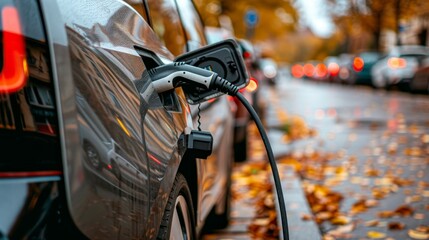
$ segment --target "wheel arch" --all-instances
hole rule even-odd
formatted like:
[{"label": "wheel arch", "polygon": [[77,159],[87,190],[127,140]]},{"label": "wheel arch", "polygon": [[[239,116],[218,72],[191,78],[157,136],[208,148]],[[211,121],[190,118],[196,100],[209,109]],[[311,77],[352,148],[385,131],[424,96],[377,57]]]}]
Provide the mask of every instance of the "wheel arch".
[{"label": "wheel arch", "polygon": [[181,162],[179,166],[178,172],[182,174],[185,178],[188,184],[189,189],[191,193],[192,207],[193,205],[194,211],[194,219],[196,225],[198,222],[198,213],[197,215],[198,209],[198,184],[197,166],[196,159],[188,158],[189,157],[184,157]]}]

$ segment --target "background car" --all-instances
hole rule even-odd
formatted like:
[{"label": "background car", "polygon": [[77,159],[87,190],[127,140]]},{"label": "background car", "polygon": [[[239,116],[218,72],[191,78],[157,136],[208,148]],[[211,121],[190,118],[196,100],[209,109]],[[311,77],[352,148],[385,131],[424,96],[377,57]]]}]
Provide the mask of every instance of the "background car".
[{"label": "background car", "polygon": [[[182,236],[188,239],[197,238],[210,212],[226,217],[231,159],[215,154],[207,160],[188,158],[179,140],[187,130],[196,128],[184,93],[180,88],[162,95],[149,90],[153,88],[148,71],[159,64],[172,62],[175,55],[168,50],[154,31],[158,22],[148,19],[147,2],[107,0],[90,2],[85,0],[67,1],[63,0],[43,1],[32,0],[27,2],[9,1],[0,3],[2,18],[9,20],[1,22],[3,39],[0,46],[6,56],[1,64],[14,73],[2,75],[0,105],[3,110],[0,116],[0,148],[1,154],[0,183],[1,201],[0,236],[11,239],[149,239]],[[229,137],[213,130],[215,148],[228,143]],[[213,120],[220,130],[228,125],[217,118]],[[171,5],[162,5],[170,11],[176,9],[176,1],[170,1]],[[102,164],[87,159],[98,155]],[[224,110],[221,119],[229,119],[230,115]],[[184,50],[178,44],[176,50]],[[90,141],[93,149],[87,147]],[[155,11],[150,12],[156,17]]]},{"label": "background car", "polygon": [[351,80],[354,84],[367,85],[372,85],[371,70],[375,63],[379,60],[381,56],[380,53],[373,51],[366,51],[358,54],[354,57],[352,63]]},{"label": "background car", "polygon": [[410,80],[409,85],[409,90],[412,92],[417,92],[428,93],[429,91],[429,58],[424,58],[419,61],[419,66],[416,71],[414,75]]},{"label": "background car", "polygon": [[395,47],[385,56],[376,63],[374,65],[371,71],[371,74],[374,86],[380,88],[386,87],[390,87],[395,85],[399,85],[405,89],[409,89],[409,80],[413,77],[416,70],[418,66],[419,60],[428,56],[429,52],[429,48],[424,46],[410,45],[405,46],[399,46]]},{"label": "background car", "polygon": [[273,59],[269,58],[261,58],[259,61],[259,65],[264,77],[263,81],[267,82],[270,85],[275,85],[277,81],[278,68],[277,64]]}]

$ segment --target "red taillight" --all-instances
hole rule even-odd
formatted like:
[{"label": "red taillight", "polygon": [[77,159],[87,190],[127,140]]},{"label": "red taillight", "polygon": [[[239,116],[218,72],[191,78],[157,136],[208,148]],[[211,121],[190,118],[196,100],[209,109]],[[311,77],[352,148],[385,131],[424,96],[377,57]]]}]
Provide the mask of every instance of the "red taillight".
[{"label": "red taillight", "polygon": [[0,92],[12,93],[18,91],[23,88],[26,83],[28,76],[28,68],[26,59],[24,38],[21,29],[18,12],[16,8],[11,6],[8,6],[3,8],[1,12],[2,16],[3,46],[3,67],[0,74]]},{"label": "red taillight", "polygon": [[304,71],[303,66],[300,65],[300,64],[296,64],[292,66],[291,70],[293,77],[298,78],[302,78],[304,75]]},{"label": "red taillight", "polygon": [[327,68],[325,64],[320,63],[319,65],[318,63],[315,69],[315,73],[317,77],[322,78],[326,77],[326,76],[328,72],[327,73]]},{"label": "red taillight", "polygon": [[249,83],[246,87],[245,89],[249,92],[253,92],[257,90],[258,86],[257,80],[255,78],[251,77],[250,78]]},{"label": "red taillight", "polygon": [[364,66],[364,60],[362,59],[363,58],[358,57],[354,58],[353,63],[353,69],[358,72],[362,71]]},{"label": "red taillight", "polygon": [[252,56],[251,53],[246,51],[246,52],[243,53],[243,58],[246,59],[252,58],[250,57]]},{"label": "red taillight", "polygon": [[39,177],[56,176],[60,176],[62,175],[62,171],[58,171],[54,170],[52,171],[40,171],[22,172],[0,172],[0,178],[15,178],[34,177]]},{"label": "red taillight", "polygon": [[305,76],[309,77],[313,77],[314,73],[314,67],[313,65],[308,63],[309,64],[305,64],[304,67],[303,66]]},{"label": "red taillight", "polygon": [[340,68],[338,64],[334,62],[330,62],[332,63],[329,63],[328,67],[328,71],[331,76],[337,76],[339,74]]},{"label": "red taillight", "polygon": [[393,57],[388,60],[388,66],[392,69],[394,69],[405,68],[407,63],[405,59],[401,58]]}]

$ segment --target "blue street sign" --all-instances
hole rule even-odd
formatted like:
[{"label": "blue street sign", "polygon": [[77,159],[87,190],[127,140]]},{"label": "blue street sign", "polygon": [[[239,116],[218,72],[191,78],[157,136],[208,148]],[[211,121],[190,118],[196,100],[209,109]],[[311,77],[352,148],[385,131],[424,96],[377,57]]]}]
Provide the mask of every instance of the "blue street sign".
[{"label": "blue street sign", "polygon": [[245,15],[245,21],[247,26],[249,27],[253,27],[257,24],[258,20],[258,13],[254,10],[248,10]]}]

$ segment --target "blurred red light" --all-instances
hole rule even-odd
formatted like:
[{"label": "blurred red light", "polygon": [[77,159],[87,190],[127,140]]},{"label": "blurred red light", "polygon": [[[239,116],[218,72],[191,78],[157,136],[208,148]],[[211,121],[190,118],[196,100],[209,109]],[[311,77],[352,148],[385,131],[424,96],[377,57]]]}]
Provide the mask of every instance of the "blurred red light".
[{"label": "blurred red light", "polygon": [[22,35],[18,12],[15,7],[8,6],[3,8],[1,12],[3,37],[3,67],[0,73],[0,92],[12,93],[21,90],[26,83],[28,76],[28,70],[25,51],[25,43]]},{"label": "blurred red light", "polygon": [[330,62],[332,63],[329,63],[328,67],[328,71],[331,76],[337,76],[340,70],[340,68],[338,64],[334,62]]},{"label": "blurred red light", "polygon": [[358,57],[354,58],[353,63],[353,69],[358,72],[362,71],[364,66],[364,60],[362,59],[363,58]]},{"label": "blurred red light", "polygon": [[296,64],[292,66],[291,70],[293,77],[298,78],[302,78],[304,75],[304,71],[303,66],[299,64]]},{"label": "blurred red light", "polygon": [[315,113],[315,118],[318,119],[323,119],[325,117],[325,113],[324,110],[320,109],[317,109]]},{"label": "blurred red light", "polygon": [[249,92],[251,92],[256,91],[258,87],[258,83],[257,83],[256,79],[255,79],[252,77],[251,76],[249,83],[246,87],[245,89]]},{"label": "blurred red light", "polygon": [[392,69],[405,68],[407,63],[405,59],[401,58],[393,57],[388,60],[388,66]]},{"label": "blurred red light", "polygon": [[312,64],[308,63],[304,65],[304,68],[303,66],[305,76],[309,77],[313,77],[314,73],[314,66]]},{"label": "blurred red light", "polygon": [[246,51],[246,52],[243,53],[243,58],[246,59],[247,59],[252,57],[251,53]]},{"label": "blurred red light", "polygon": [[316,76],[320,78],[326,77],[327,73],[328,73],[327,68],[325,64],[319,63],[318,65],[317,63],[316,70]]}]

